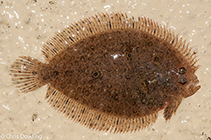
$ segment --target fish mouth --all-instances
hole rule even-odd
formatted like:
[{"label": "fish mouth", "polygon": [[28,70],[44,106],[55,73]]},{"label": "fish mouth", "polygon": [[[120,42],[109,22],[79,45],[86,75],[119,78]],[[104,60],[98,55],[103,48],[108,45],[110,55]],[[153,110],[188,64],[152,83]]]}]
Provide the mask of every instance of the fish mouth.
[{"label": "fish mouth", "polygon": [[193,78],[195,79],[191,81],[188,86],[189,94],[185,97],[188,97],[196,93],[201,87],[201,85],[198,85],[199,81],[197,78]]}]

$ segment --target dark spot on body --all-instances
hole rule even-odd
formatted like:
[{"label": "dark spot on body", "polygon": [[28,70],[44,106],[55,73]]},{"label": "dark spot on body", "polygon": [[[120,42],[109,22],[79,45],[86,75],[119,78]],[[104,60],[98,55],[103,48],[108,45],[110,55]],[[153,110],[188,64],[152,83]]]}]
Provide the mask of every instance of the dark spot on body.
[{"label": "dark spot on body", "polygon": [[85,59],[82,55],[81,60],[81,61],[85,61]]},{"label": "dark spot on body", "polygon": [[90,48],[92,49],[90,50],[92,50],[96,49],[95,48],[92,44]]},{"label": "dark spot on body", "polygon": [[148,35],[144,34],[143,36],[144,38],[148,38]]},{"label": "dark spot on body", "polygon": [[55,71],[53,72],[56,77],[58,75],[58,71]]},{"label": "dark spot on body", "polygon": [[92,74],[94,78],[98,78],[100,74],[99,71],[94,71],[96,72],[92,72],[94,73]]},{"label": "dark spot on body", "polygon": [[128,59],[131,59],[132,55],[131,53],[128,53],[127,56]]},{"label": "dark spot on body", "polygon": [[154,58],[154,61],[159,61],[159,59],[156,55]]},{"label": "dark spot on body", "polygon": [[107,58],[108,54],[106,53],[105,52],[104,57]]},{"label": "dark spot on body", "polygon": [[118,100],[118,95],[117,93],[114,97],[115,100]]},{"label": "dark spot on body", "polygon": [[68,75],[69,73],[69,71],[65,71],[65,74]]},{"label": "dark spot on body", "polygon": [[151,46],[154,44],[151,42],[149,42],[148,45]]}]

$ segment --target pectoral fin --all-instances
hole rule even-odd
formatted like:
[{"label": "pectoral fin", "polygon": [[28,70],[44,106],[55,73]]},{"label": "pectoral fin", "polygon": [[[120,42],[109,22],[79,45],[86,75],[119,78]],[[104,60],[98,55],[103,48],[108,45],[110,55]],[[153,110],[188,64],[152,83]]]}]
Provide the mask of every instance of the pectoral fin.
[{"label": "pectoral fin", "polygon": [[172,115],[176,113],[176,111],[178,108],[182,100],[182,98],[174,98],[176,99],[172,99],[172,101],[170,101],[164,111],[164,114],[163,114],[166,121],[171,120],[169,119],[173,116]]}]

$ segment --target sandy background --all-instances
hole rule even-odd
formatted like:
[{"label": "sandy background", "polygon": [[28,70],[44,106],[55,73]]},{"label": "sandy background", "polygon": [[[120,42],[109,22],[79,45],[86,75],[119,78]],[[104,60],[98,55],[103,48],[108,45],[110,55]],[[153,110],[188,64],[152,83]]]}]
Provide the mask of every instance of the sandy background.
[{"label": "sandy background", "polygon": [[[114,0],[59,0],[55,1],[45,0],[1,0],[0,3],[0,139],[21,139],[21,136],[25,136],[26,139],[36,139],[41,138],[44,140],[82,140],[80,139],[93,140],[171,140],[208,140],[211,135],[211,83],[210,81],[211,75],[211,0],[180,1],[160,0],[136,0],[132,1],[126,0],[122,1]],[[173,116],[170,122],[166,123],[163,118],[161,112],[157,121],[154,125],[145,130],[131,134],[112,134],[93,131],[83,127],[68,120],[51,108],[44,99],[46,88],[45,86],[33,92],[25,94],[19,93],[12,83],[8,73],[8,68],[16,58],[21,55],[28,55],[43,61],[41,50],[42,44],[56,32],[71,23],[77,20],[94,14],[100,12],[110,12],[112,11],[120,11],[125,12],[130,16],[139,16],[143,15],[167,26],[191,42],[189,46],[194,46],[194,50],[198,53],[200,60],[198,64],[202,65],[197,72],[202,88],[194,95],[184,100],[179,107],[175,116]],[[35,138],[26,138],[31,135]]]}]

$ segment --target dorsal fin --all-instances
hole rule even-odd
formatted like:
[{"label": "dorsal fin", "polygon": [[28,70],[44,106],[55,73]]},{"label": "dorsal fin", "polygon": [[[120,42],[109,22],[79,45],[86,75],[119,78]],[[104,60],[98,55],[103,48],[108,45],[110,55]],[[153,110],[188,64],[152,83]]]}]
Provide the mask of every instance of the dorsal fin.
[{"label": "dorsal fin", "polygon": [[110,30],[119,29],[131,28],[141,30],[150,34],[152,34],[158,37],[158,39],[169,42],[174,48],[180,51],[182,51],[182,55],[186,57],[191,65],[195,71],[199,67],[194,65],[198,61],[196,58],[197,56],[190,52],[188,48],[188,43],[187,45],[185,40],[184,42],[181,37],[179,40],[178,35],[175,36],[174,33],[159,24],[155,22],[150,19],[143,17],[138,17],[138,20],[135,20],[134,17],[130,18],[127,17],[127,14],[123,13],[110,13],[112,14],[105,13],[101,13],[78,21],[78,22],[72,24],[66,28],[62,30],[55,35],[46,42],[43,47],[42,50],[44,57],[47,62],[52,58],[58,53],[62,51],[66,48],[80,40],[81,40],[89,36],[95,35],[102,32]]},{"label": "dorsal fin", "polygon": [[[113,15],[115,15],[119,18],[118,19],[113,17],[112,15],[110,16],[106,13],[107,14],[102,13],[102,14],[97,15],[81,20],[78,22],[72,24],[55,35],[47,41],[44,45],[42,49],[42,51],[47,62],[58,53],[65,49],[65,48],[70,46],[70,45],[75,43],[80,40],[92,35],[111,29],[118,28],[124,28],[124,26],[119,26],[121,25],[125,25],[124,23],[127,18],[127,16],[126,14],[118,13]],[[117,20],[119,21],[121,22],[117,22]],[[121,24],[119,23],[122,22]]]}]

